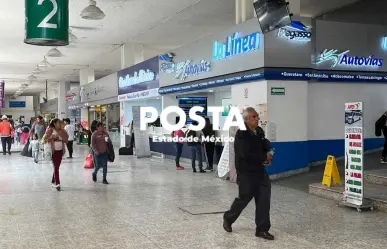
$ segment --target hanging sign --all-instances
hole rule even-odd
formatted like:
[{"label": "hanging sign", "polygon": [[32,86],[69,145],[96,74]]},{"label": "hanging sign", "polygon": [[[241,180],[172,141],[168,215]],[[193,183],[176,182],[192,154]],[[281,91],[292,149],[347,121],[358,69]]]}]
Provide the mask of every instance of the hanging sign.
[{"label": "hanging sign", "polygon": [[345,184],[344,199],[347,203],[360,206],[363,204],[363,196],[364,192],[363,183],[363,175],[364,171],[363,164],[363,148],[364,144],[363,133],[363,102],[357,102],[355,103],[346,103],[345,106]]},{"label": "hanging sign", "polygon": [[4,99],[5,95],[4,97],[5,93],[4,95],[5,88],[4,90],[5,86],[5,82],[4,81],[0,81],[0,108],[5,108],[5,103]]},{"label": "hanging sign", "polygon": [[28,44],[42,46],[64,46],[69,44],[69,36],[68,32],[69,26],[69,0],[25,0],[25,38],[24,42]]}]

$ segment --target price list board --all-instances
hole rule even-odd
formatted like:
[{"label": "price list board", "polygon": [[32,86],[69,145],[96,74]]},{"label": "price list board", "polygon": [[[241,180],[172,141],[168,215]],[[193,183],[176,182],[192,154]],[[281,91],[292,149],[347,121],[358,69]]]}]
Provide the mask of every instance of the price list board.
[{"label": "price list board", "polygon": [[187,120],[186,118],[186,124],[191,124],[192,120],[189,117],[189,112],[192,107],[196,106],[200,106],[204,108],[204,111],[201,113],[196,113],[200,116],[205,117],[207,116],[207,97],[182,97],[178,99],[179,107],[185,112]]},{"label": "price list board", "polygon": [[363,118],[363,102],[345,103],[345,184],[344,201],[351,205],[361,206],[363,205],[364,185],[363,177],[364,169],[363,157],[364,147]]}]

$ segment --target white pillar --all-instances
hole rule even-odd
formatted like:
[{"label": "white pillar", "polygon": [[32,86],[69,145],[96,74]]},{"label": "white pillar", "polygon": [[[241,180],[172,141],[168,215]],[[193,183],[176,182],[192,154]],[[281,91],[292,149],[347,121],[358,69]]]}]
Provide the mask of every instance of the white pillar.
[{"label": "white pillar", "polygon": [[293,14],[293,19],[297,20],[299,19],[301,14],[300,11],[300,1],[302,0],[288,0],[289,2],[289,12]]},{"label": "white pillar", "polygon": [[248,20],[252,19],[254,16],[254,11],[255,13],[253,6],[253,0],[241,0],[241,9],[240,7],[241,13],[241,20],[242,22],[246,22]]},{"label": "white pillar", "polygon": [[[141,62],[144,61],[144,46],[140,44],[135,44],[129,43],[127,44],[123,44],[121,47],[121,69],[123,69],[132,66]],[[128,124],[124,124],[125,118],[125,113],[124,102],[120,102],[120,120],[121,122],[120,127],[121,133],[121,137],[120,141],[121,147],[125,147],[125,138],[126,132],[125,134],[126,129],[125,128]]]},{"label": "white pillar", "polygon": [[[90,68],[83,68],[85,69],[81,69],[79,73],[80,75],[80,87],[82,87],[82,86],[92,82],[95,81],[95,74],[94,69]],[[87,108],[82,108],[81,111],[81,122],[87,122],[89,123],[88,110]],[[90,127],[90,124],[88,124],[89,125]]]},{"label": "white pillar", "polygon": [[242,7],[242,0],[235,0],[235,19],[236,17],[235,22],[236,24],[240,24],[242,21],[241,11]]},{"label": "white pillar", "polygon": [[69,116],[69,111],[67,107],[67,103],[66,96],[68,90],[69,92],[70,88],[70,82],[62,81],[61,81],[59,82],[58,83],[57,89],[58,93],[58,117],[61,119],[68,118]]}]

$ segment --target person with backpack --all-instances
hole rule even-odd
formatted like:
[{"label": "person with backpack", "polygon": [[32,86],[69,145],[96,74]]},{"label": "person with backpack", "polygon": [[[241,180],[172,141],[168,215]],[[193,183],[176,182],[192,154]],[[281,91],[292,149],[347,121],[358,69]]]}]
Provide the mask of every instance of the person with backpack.
[{"label": "person with backpack", "polygon": [[[186,132],[186,137],[188,141],[187,143],[191,148],[192,155],[191,158],[192,168],[194,173],[196,173],[197,172],[196,167],[196,157],[198,158],[199,168],[199,172],[202,173],[206,173],[206,172],[203,168],[202,146],[201,142],[202,138],[204,135],[202,131],[196,131],[188,129]],[[192,125],[197,126],[198,122],[193,120]]]},{"label": "person with backpack", "polygon": [[387,112],[386,112],[376,121],[375,126],[375,135],[378,137],[382,136],[382,133],[385,139],[384,146],[381,157],[380,163],[383,164],[387,164]]}]

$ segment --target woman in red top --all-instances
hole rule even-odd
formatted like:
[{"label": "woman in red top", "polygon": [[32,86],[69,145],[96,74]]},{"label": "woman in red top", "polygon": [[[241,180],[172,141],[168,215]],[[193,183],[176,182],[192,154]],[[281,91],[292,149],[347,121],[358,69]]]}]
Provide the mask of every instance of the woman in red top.
[{"label": "woman in red top", "polygon": [[52,186],[56,188],[59,192],[61,189],[60,185],[59,170],[62,160],[62,158],[65,153],[65,147],[68,141],[68,135],[65,130],[61,129],[61,125],[62,125],[60,120],[56,118],[51,121],[49,126],[46,131],[44,137],[48,144],[50,144],[52,151],[52,161],[54,170],[52,180]]},{"label": "woman in red top", "polygon": [[97,181],[97,175],[98,171],[102,166],[103,170],[103,184],[109,184],[106,179],[107,175],[108,152],[108,146],[107,144],[109,140],[110,139],[108,134],[105,130],[103,125],[100,121],[97,125],[97,129],[92,135],[91,142],[91,146],[96,158],[96,163],[94,171],[92,175],[94,183],[95,182]]},{"label": "woman in red top", "polygon": [[183,140],[184,136],[184,132],[180,129],[176,131],[173,131],[171,134],[171,136],[176,139],[178,140],[175,142],[174,143],[176,151],[176,158],[175,156],[176,168],[178,170],[184,170],[184,167],[180,166],[180,159],[182,152],[183,144],[184,144]]}]

